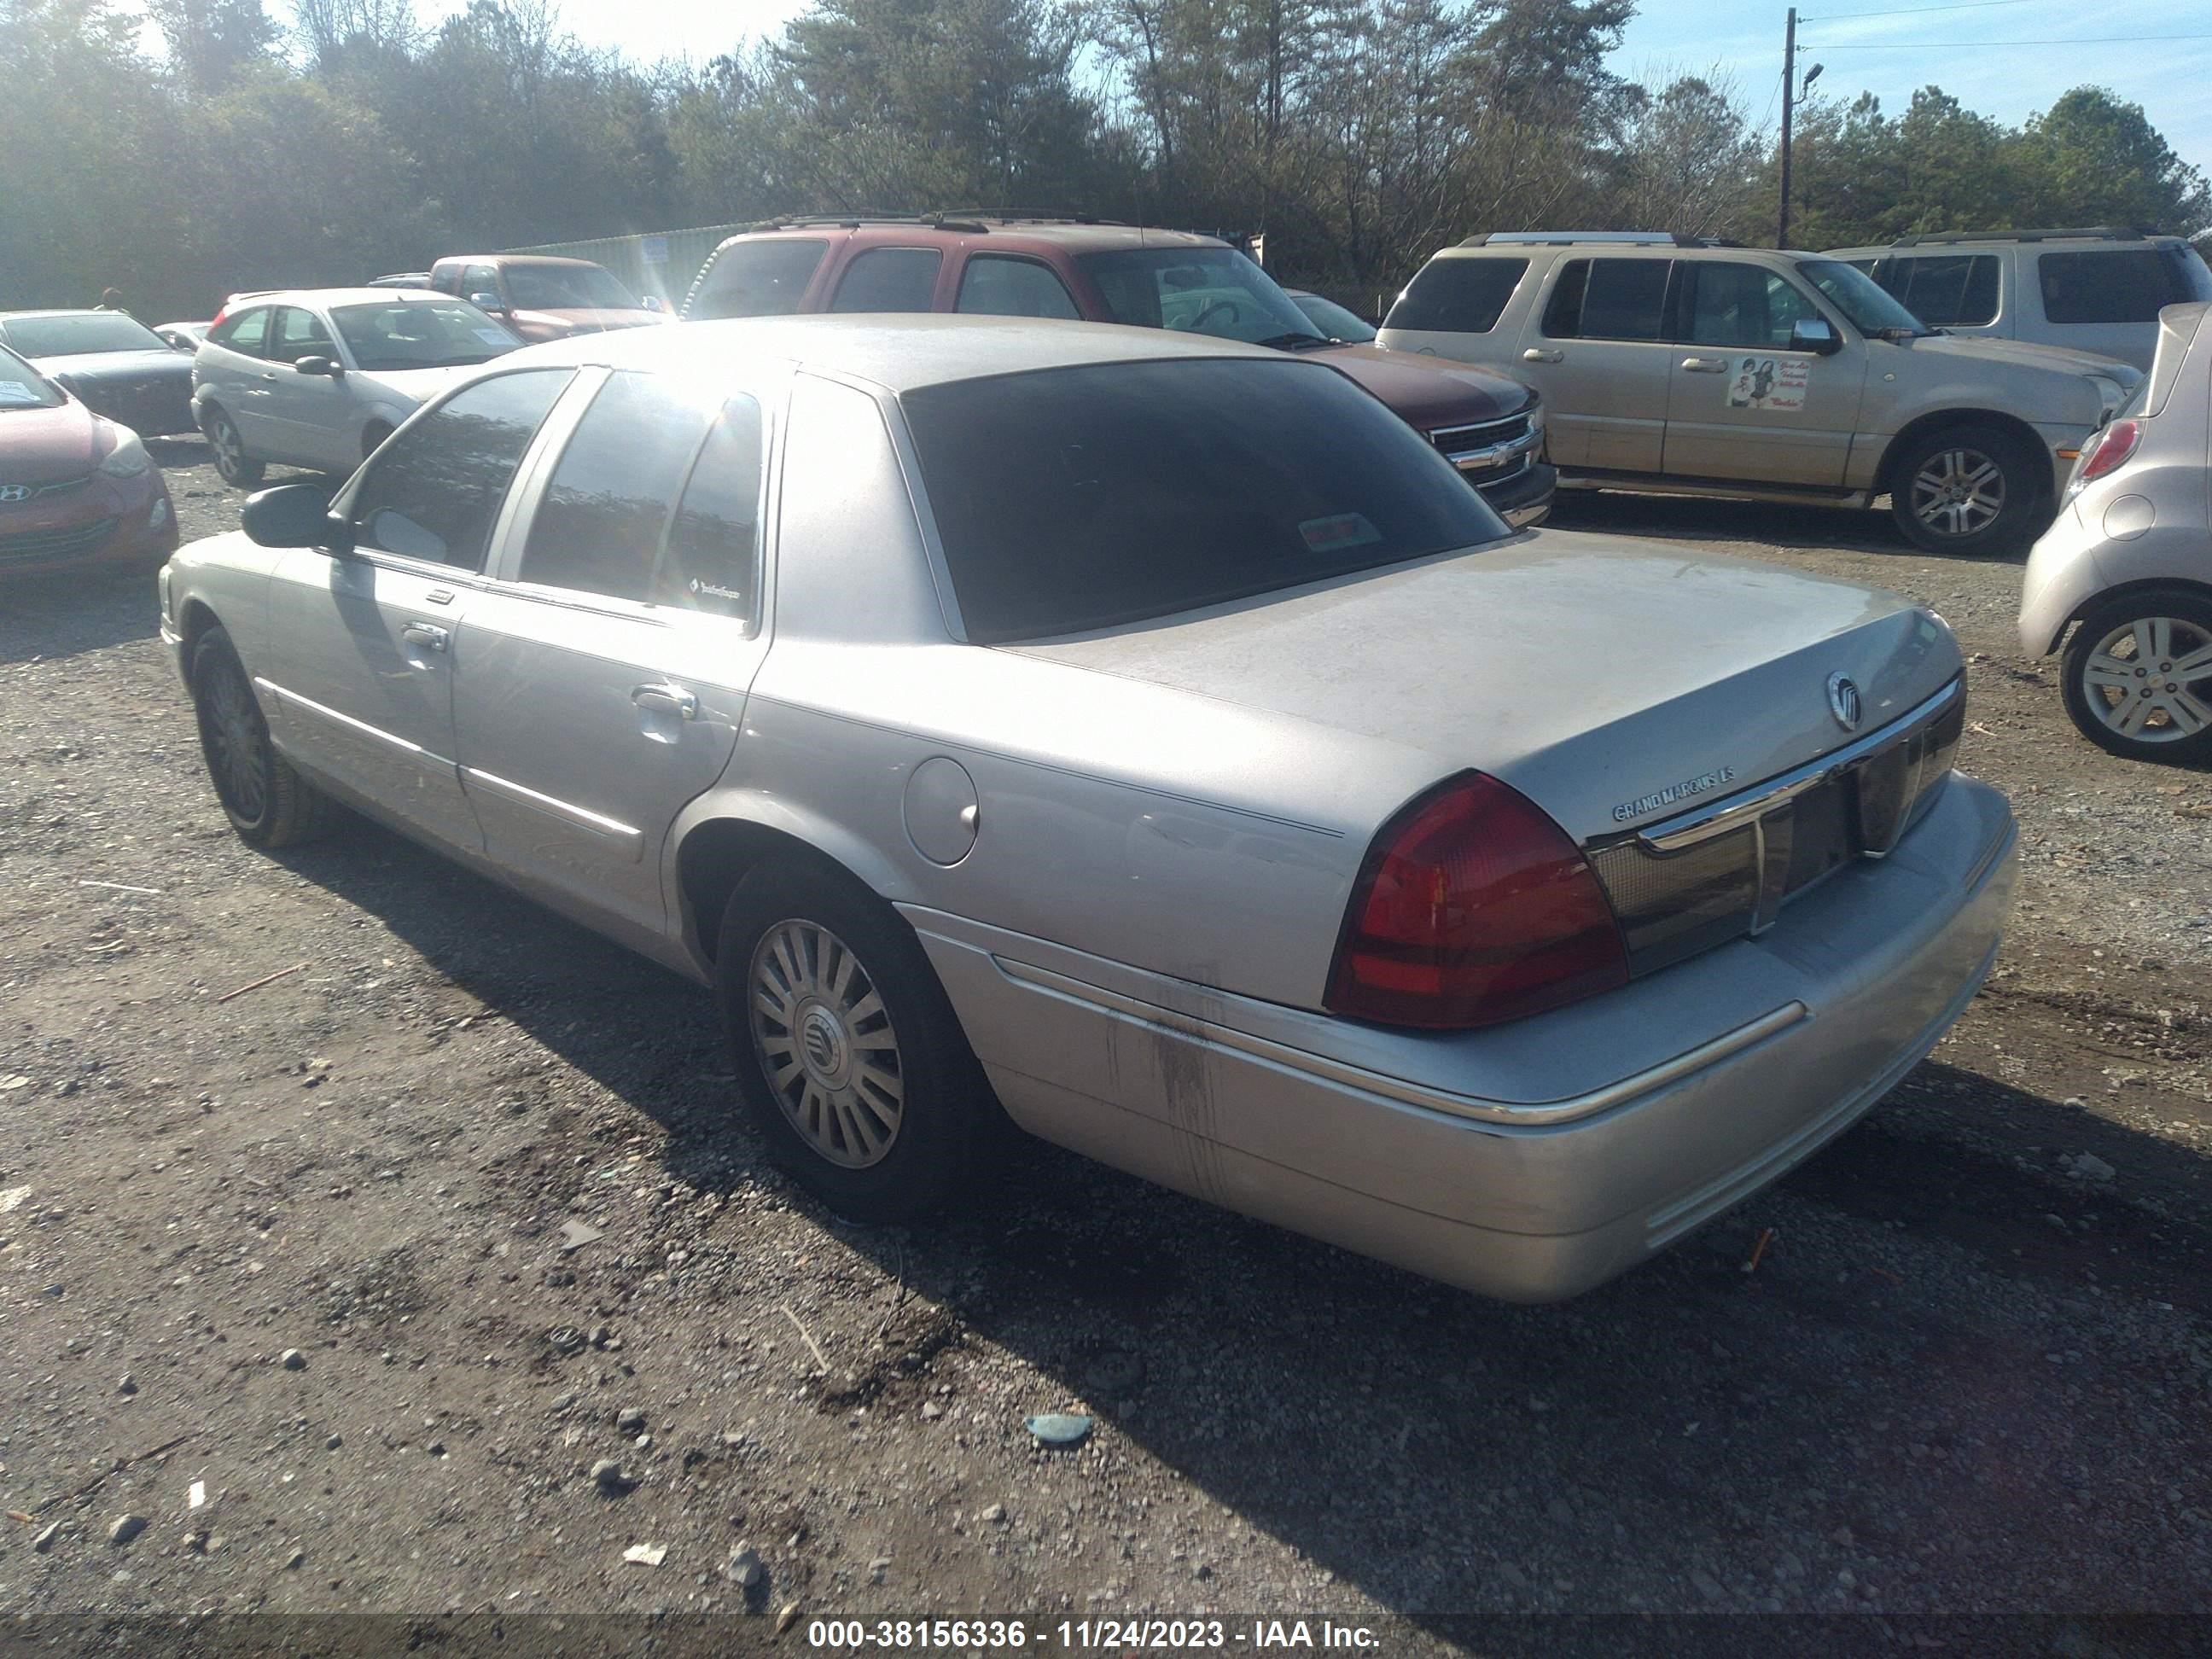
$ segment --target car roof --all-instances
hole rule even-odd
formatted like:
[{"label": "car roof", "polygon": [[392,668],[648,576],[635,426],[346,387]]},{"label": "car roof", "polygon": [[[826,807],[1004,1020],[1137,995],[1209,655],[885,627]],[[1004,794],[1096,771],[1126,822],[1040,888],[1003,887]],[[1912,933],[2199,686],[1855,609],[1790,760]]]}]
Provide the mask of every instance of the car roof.
[{"label": "car roof", "polygon": [[70,317],[127,315],[128,313],[91,307],[0,311],[0,321]]},{"label": "car roof", "polygon": [[475,253],[441,256],[434,264],[439,265],[455,263],[501,264],[522,264],[604,269],[593,261],[563,256],[521,252],[507,253]]},{"label": "car roof", "polygon": [[821,240],[830,235],[845,234],[854,240],[888,246],[930,246],[957,241],[972,242],[976,251],[1023,252],[1048,247],[1073,254],[1148,247],[1230,247],[1224,239],[1199,233],[1133,226],[1076,222],[994,222],[988,220],[956,220],[940,223],[890,218],[799,222],[740,234],[720,243],[716,252],[736,242],[770,239]]},{"label": "car roof", "polygon": [[868,382],[896,394],[933,385],[1046,369],[1111,362],[1238,358],[1284,363],[1285,355],[1240,343],[1116,325],[973,315],[922,313],[848,313],[706,321],[571,337],[503,356],[495,361],[502,370],[553,362],[713,374],[724,367],[737,372],[769,361]]},{"label": "car roof", "polygon": [[266,290],[240,295],[234,303],[240,311],[258,306],[295,304],[325,307],[347,304],[389,304],[403,302],[410,298],[454,303],[454,296],[427,289],[401,289],[364,286],[343,288]]}]

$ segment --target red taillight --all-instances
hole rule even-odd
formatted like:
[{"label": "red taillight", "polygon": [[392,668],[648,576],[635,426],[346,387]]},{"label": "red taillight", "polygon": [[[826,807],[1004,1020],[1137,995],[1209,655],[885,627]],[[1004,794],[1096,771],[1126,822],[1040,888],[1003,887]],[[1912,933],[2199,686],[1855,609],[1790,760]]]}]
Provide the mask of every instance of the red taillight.
[{"label": "red taillight", "polygon": [[2142,433],[2141,423],[2134,419],[2122,419],[2109,423],[2097,435],[2081,461],[2078,483],[2085,485],[2113,472],[2132,455],[2140,442]]},{"label": "red taillight", "polygon": [[1577,847],[1547,815],[1513,788],[1483,774],[1471,773],[1449,781],[1405,807],[1378,835],[1355,886],[1326,1000],[1331,1012],[1393,1024],[1462,1029],[1492,1024],[1543,1012],[1626,982],[1626,952],[1609,903]]}]

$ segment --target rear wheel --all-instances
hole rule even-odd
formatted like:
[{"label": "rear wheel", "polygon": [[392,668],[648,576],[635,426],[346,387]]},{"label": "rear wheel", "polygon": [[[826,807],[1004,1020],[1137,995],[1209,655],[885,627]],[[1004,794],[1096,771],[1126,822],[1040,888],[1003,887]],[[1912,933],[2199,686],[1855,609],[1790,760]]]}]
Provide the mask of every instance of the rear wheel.
[{"label": "rear wheel", "polygon": [[200,740],[210,777],[227,815],[242,840],[270,850],[312,838],[326,829],[332,809],[327,798],[300,775],[275,750],[253,691],[226,630],[219,626],[210,629],[198,641],[191,659],[191,685]]},{"label": "rear wheel", "polygon": [[1966,425],[1934,432],[1916,439],[1899,459],[1891,480],[1892,516],[1906,538],[1927,551],[1943,553],[2006,553],[2027,547],[2047,523],[2051,473],[2034,447],[2002,429]]},{"label": "rear wheel", "polygon": [[2193,762],[2212,755],[2212,599],[2179,590],[2154,588],[2098,607],[2078,627],[2062,660],[2063,697],[2069,714],[2083,734],[2111,752],[2133,759]]},{"label": "rear wheel", "polygon": [[796,855],[767,859],[740,879],[726,905],[718,944],[718,990],[743,1101],[776,1163],[839,1212],[874,1223],[902,1222],[941,1206],[974,1178],[994,1149],[998,1109],[934,972],[910,927],[877,897],[822,862]]},{"label": "rear wheel", "polygon": [[230,416],[219,408],[210,411],[204,427],[219,474],[226,483],[240,489],[252,489],[261,483],[265,469],[264,462],[247,457],[241,437]]}]

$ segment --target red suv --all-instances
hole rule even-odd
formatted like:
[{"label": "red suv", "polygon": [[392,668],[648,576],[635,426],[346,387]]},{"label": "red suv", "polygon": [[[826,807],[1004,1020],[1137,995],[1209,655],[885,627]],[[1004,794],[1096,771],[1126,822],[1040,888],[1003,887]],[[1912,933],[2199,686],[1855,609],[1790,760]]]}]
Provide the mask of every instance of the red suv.
[{"label": "red suv", "polygon": [[1543,459],[1543,421],[1537,394],[1510,377],[1462,366],[1443,368],[1385,349],[1330,339],[1256,263],[1217,237],[1094,221],[994,218],[867,219],[829,217],[787,220],[723,240],[695,279],[683,307],[686,321],[810,313],[944,312],[1088,320],[1174,329],[1323,356],[1425,435],[1514,527],[1537,522],[1549,512],[1557,473]]}]

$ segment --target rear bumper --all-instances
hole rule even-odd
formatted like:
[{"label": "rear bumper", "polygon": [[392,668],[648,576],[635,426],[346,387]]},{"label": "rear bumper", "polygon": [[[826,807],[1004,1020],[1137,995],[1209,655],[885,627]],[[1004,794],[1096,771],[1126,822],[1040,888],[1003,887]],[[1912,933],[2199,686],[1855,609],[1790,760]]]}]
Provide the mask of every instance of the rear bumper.
[{"label": "rear bumper", "polygon": [[[1587,1004],[1488,1032],[1403,1040],[1428,1075],[1376,1070],[1372,1030],[1159,982],[1160,1001],[1129,994],[1128,970],[1102,963],[1090,979],[1067,953],[929,912],[908,912],[1009,1114],[1033,1133],[1168,1186],[1460,1286],[1512,1301],[1571,1297],[1625,1271],[1782,1175],[1861,1117],[1938,1041],[1989,971],[2009,908],[2015,866],[2014,823],[2001,795],[1960,776],[1889,859],[1844,871],[1795,903],[1771,933],[1717,949]],[[1631,1060],[1595,1088],[1531,1089],[1528,1054],[1587,1055],[1592,1045]],[[1303,1025],[1303,1046],[1252,1033],[1271,1019],[1276,1030]]]}]

